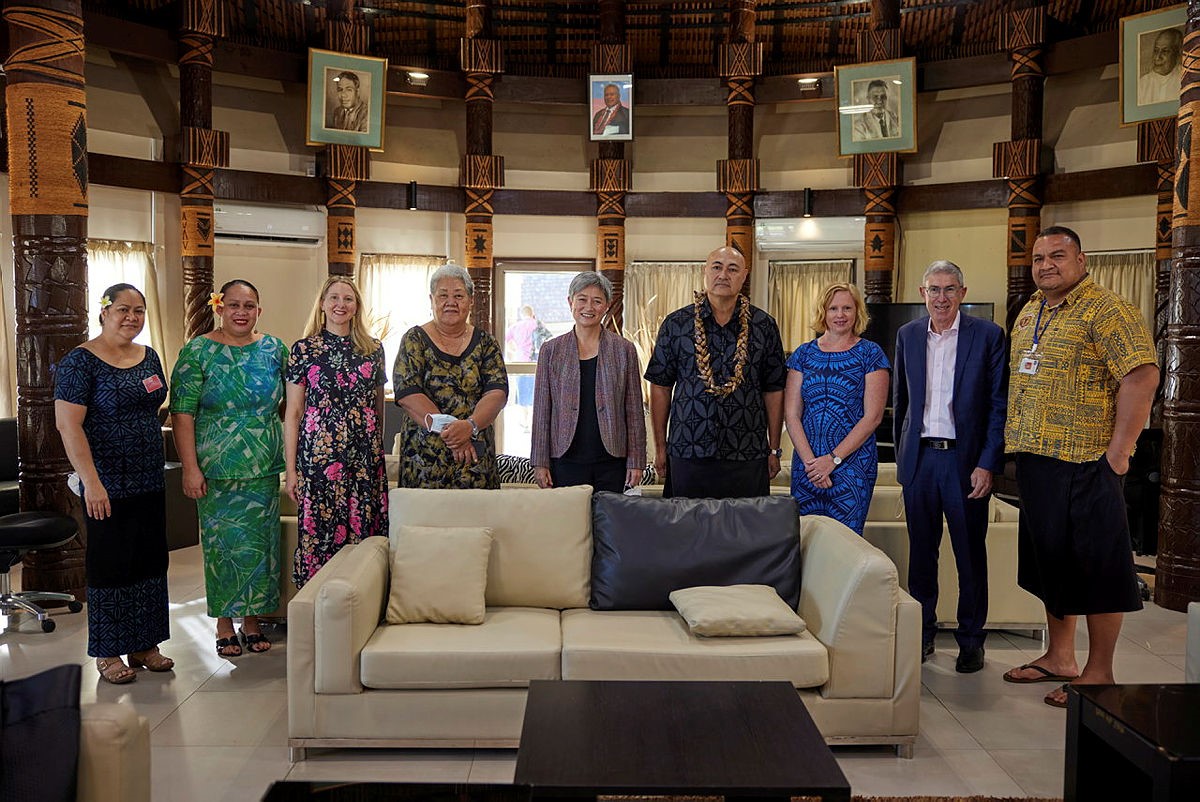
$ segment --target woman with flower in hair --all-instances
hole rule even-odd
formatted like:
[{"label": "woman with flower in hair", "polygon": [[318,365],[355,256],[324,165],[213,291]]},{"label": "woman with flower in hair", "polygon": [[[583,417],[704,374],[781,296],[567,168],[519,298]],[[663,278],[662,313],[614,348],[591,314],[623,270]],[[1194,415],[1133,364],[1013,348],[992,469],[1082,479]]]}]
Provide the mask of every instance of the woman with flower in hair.
[{"label": "woman with flower in hair", "polygon": [[792,466],[792,491],[802,515],[824,515],[840,521],[861,535],[879,468],[874,430],[879,426],[887,400],[890,365],[881,347],[861,337],[869,321],[862,295],[855,285],[837,282],[825,288],[813,312],[811,327],[819,337],[798,347],[787,362],[788,371],[784,402],[785,424],[795,450]]},{"label": "woman with flower in hair", "polygon": [[286,375],[285,451],[287,492],[298,506],[298,544],[293,562],[293,581],[301,588],[342,546],[376,535],[387,535],[387,489],[383,445],[383,410],[386,373],[383,345],[369,335],[364,322],[366,314],[358,287],[346,276],[330,276],[316,298],[304,338],[294,343]]},{"label": "woman with flower in hair", "polygon": [[[204,563],[208,614],[217,619],[217,654],[226,657],[240,657],[244,648],[255,654],[272,648],[259,626],[258,615],[273,611],[279,604],[279,474],[284,468],[282,427],[279,412],[283,399],[283,376],[288,350],[280,339],[256,331],[261,309],[257,288],[241,279],[226,282],[210,301],[220,325],[212,332],[196,337],[183,347],[173,371],[171,402],[176,447],[183,465],[183,493],[197,500]],[[235,632],[233,618],[242,617],[242,628]]]},{"label": "woman with flower in hair", "polygon": [[135,668],[144,667],[152,671],[170,671],[175,663],[159,651],[159,644],[169,638],[167,577],[168,556],[165,515],[164,450],[157,411],[167,397],[165,374],[155,350],[133,342],[145,325],[146,299],[138,289],[126,283],[111,286],[101,295],[100,335],[67,353],[55,369],[55,421],[69,459],[80,479],[86,542],[88,649],[102,678],[117,685],[136,680]]}]

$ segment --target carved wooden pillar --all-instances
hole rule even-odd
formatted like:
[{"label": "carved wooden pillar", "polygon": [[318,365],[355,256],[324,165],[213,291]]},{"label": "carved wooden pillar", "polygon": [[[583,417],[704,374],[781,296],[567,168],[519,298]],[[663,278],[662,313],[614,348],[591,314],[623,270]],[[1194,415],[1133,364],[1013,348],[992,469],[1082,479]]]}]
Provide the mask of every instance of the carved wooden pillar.
[{"label": "carved wooden pillar", "polygon": [[1156,258],[1155,291],[1155,316],[1152,325],[1161,377],[1151,414],[1151,425],[1157,428],[1162,426],[1162,390],[1166,375],[1165,355],[1168,306],[1172,260],[1172,221],[1174,194],[1176,118],[1164,118],[1138,124],[1138,162],[1155,162],[1157,173],[1157,205],[1155,222]]},{"label": "carved wooden pillar", "polygon": [[[854,183],[864,190],[864,284],[866,301],[874,303],[890,303],[893,299],[893,277],[895,270],[896,215],[895,206],[896,187],[901,183],[901,164],[896,153],[857,154],[853,156]],[[899,25],[899,0],[872,0],[870,30],[859,32],[856,43],[858,61],[863,62],[895,59],[901,56],[902,40]]]},{"label": "carved wooden pillar", "polygon": [[[347,145],[327,145],[318,160],[327,191],[327,254],[329,275],[353,276],[357,265],[356,232],[356,181],[370,179],[370,155],[367,147]],[[331,18],[327,24],[325,34],[326,48],[333,51],[360,55],[369,53],[369,26],[361,19],[350,16],[355,0],[332,0],[328,6]],[[381,125],[386,123],[386,110],[380,117]]]},{"label": "carved wooden pillar", "polygon": [[212,129],[212,79],[214,39],[225,34],[223,7],[215,0],[187,0],[183,6],[183,19],[180,41],[180,130],[178,155],[181,166],[182,181],[180,194],[182,275],[184,283],[185,341],[213,329],[213,315],[208,303],[213,287],[214,239],[213,186],[215,170],[229,165],[229,134]]},{"label": "carved wooden pillar", "polygon": [[499,40],[491,39],[491,0],[467,0],[465,36],[460,43],[461,68],[466,74],[466,123],[467,151],[460,161],[460,184],[465,190],[465,265],[474,283],[472,318],[474,325],[490,331],[492,327],[494,252],[493,225],[493,194],[504,183],[503,158],[492,154],[492,118],[495,78],[504,70]]},{"label": "carved wooden pillar", "polygon": [[1041,148],[1044,72],[1041,64],[1045,25],[1045,7],[1035,4],[1041,0],[1025,0],[1002,18],[1000,47],[1010,53],[1012,90],[1011,141],[993,144],[993,175],[1008,180],[1008,224],[1006,329],[1010,329],[1016,316],[1034,289],[1030,270],[1034,240],[1041,227],[1040,213],[1042,205]]},{"label": "carved wooden pillar", "polygon": [[[619,334],[623,326],[623,289],[625,266],[625,195],[631,188],[632,163],[625,159],[624,142],[599,142],[599,159],[592,161],[590,189],[597,194],[597,270],[613,283],[613,301],[602,325]],[[594,74],[625,74],[631,72],[631,59],[625,41],[624,0],[599,0],[599,41],[591,48],[590,69]]]},{"label": "carved wooden pillar", "polygon": [[728,41],[718,51],[718,70],[727,88],[728,132],[728,159],[717,162],[717,187],[726,197],[726,244],[737,248],[743,255],[746,263],[747,277],[742,289],[743,294],[749,295],[755,250],[754,219],[754,196],[759,188],[759,163],[753,154],[754,88],[755,78],[762,73],[763,55],[762,44],[754,42],[755,28],[756,0],[731,0]]},{"label": "carved wooden pillar", "polygon": [[85,538],[78,499],[67,488],[65,478],[71,470],[54,423],[53,371],[60,358],[87,338],[87,316],[100,310],[87,310],[86,255],[88,201],[87,138],[83,24],[80,0],[9,1],[3,11],[11,50],[5,63],[10,192],[15,272],[17,398],[20,509],[71,513],[80,523],[79,537],[64,548],[40,551],[24,558],[23,585],[40,590],[68,592],[83,600],[86,583],[84,565]]},{"label": "carved wooden pillar", "polygon": [[1174,259],[1171,275],[1165,361],[1168,376],[1164,384],[1162,494],[1154,600],[1158,605],[1183,612],[1188,602],[1200,599],[1200,464],[1200,181],[1189,181],[1193,161],[1200,167],[1200,0],[1189,0],[1183,50],[1183,69],[1181,103],[1177,119],[1178,145],[1175,177],[1172,243]]}]

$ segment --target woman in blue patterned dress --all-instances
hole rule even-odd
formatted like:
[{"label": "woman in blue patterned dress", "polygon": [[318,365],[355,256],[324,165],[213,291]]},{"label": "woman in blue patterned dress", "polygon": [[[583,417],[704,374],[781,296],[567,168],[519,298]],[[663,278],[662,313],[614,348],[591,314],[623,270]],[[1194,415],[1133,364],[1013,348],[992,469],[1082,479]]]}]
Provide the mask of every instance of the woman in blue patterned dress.
[{"label": "woman in blue patterned dress", "polygon": [[880,346],[860,337],[869,321],[861,293],[853,284],[837,283],[825,288],[811,324],[817,338],[798,347],[786,363],[789,369],[785,393],[785,423],[795,450],[792,466],[792,493],[799,505],[801,514],[825,515],[840,521],[861,535],[877,476],[878,462],[874,432],[881,422],[888,392],[890,364]]},{"label": "woman in blue patterned dress", "polygon": [[[256,331],[261,309],[257,288],[242,279],[225,283],[211,301],[221,326],[186,343],[173,370],[171,404],[176,447],[183,466],[184,495],[196,499],[204,561],[207,613],[216,619],[216,652],[225,658],[243,655],[243,646],[254,654],[268,651],[272,646],[259,627],[258,616],[279,607],[279,475],[284,468],[282,428],[279,412],[283,399],[283,372],[287,362],[287,348],[279,338]],[[234,617],[242,617],[242,630],[234,632]]]},{"label": "woman in blue patterned dress", "polygon": [[[88,655],[94,657],[101,678],[119,685],[135,680],[135,667],[168,672],[175,664],[159,651],[159,644],[170,637],[167,582],[168,555],[165,525],[164,449],[157,411],[167,397],[165,374],[155,350],[134,342],[145,324],[146,302],[141,292],[127,283],[109,287],[101,297],[101,334],[62,357],[55,369],[55,420],[70,462],[80,477],[86,540]],[[128,666],[121,658],[128,653]]]},{"label": "woman in blue patterned dress", "polygon": [[285,455],[287,492],[298,505],[298,543],[293,562],[293,581],[299,589],[343,546],[376,535],[387,535],[387,485],[383,445],[384,386],[387,378],[382,342],[370,336],[364,322],[366,312],[356,285],[345,276],[331,276],[318,294],[304,338],[294,343],[286,374]]}]

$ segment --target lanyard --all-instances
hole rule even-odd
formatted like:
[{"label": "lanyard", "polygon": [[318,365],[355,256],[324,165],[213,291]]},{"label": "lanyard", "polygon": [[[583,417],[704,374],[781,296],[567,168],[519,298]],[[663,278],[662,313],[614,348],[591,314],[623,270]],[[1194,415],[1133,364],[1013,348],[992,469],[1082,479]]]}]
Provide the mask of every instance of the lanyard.
[{"label": "lanyard", "polygon": [[1041,327],[1042,314],[1046,307],[1046,301],[1043,299],[1034,328],[1033,337],[1032,351],[1036,351],[1038,347],[1041,336],[1047,332],[1062,303],[1052,308],[1051,313],[1046,323],[1045,327]]}]

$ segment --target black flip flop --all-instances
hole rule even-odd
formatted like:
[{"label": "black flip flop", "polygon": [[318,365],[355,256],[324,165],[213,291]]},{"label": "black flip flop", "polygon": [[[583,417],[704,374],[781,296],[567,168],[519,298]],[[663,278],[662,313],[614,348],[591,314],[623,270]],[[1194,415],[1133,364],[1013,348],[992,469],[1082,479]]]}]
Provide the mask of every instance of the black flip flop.
[{"label": "black flip flop", "polygon": [[[1057,708],[1065,708],[1069,705],[1066,697],[1061,703],[1051,698],[1050,694],[1047,694],[1043,700],[1045,704]],[[1068,689],[1071,683],[1066,683],[1061,685],[1059,689],[1064,695],[1069,697],[1069,693]],[[1054,691],[1049,692],[1054,694]]]},{"label": "black flip flop", "polygon": [[[1004,681],[1016,684],[1030,684],[1044,682],[1068,682],[1077,678],[1074,676],[1058,675],[1043,667],[1032,663],[1028,663],[1006,671],[1003,677]],[[1012,677],[1012,672],[1029,669],[1039,672],[1042,676],[1034,678],[1018,678]]]},{"label": "black flip flop", "polygon": [[[246,633],[243,629],[239,629],[238,634],[243,638],[245,645],[247,651],[253,654],[262,654],[270,651],[270,642],[266,636],[260,633]],[[268,648],[264,649],[255,649],[254,646],[260,643],[264,643],[268,644]]]},{"label": "black flip flop", "polygon": [[[218,656],[225,658],[230,658],[243,656],[244,652],[239,634],[237,633],[229,637],[216,639],[216,652]],[[230,647],[237,647],[239,652],[232,654],[224,653],[220,650]]]}]

